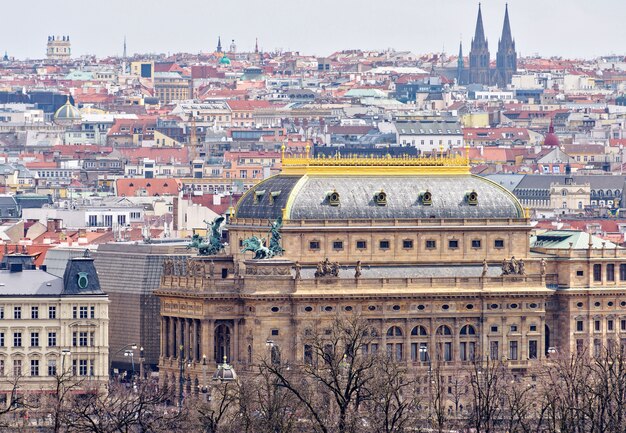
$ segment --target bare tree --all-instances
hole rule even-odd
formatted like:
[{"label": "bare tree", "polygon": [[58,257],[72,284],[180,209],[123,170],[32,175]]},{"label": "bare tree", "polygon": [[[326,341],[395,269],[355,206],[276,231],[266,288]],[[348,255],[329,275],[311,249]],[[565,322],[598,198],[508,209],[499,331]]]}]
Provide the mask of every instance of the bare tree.
[{"label": "bare tree", "polygon": [[407,431],[410,425],[412,429],[413,416],[420,403],[420,397],[415,392],[416,379],[407,375],[406,370],[389,356],[378,356],[372,372],[373,377],[366,387],[367,392],[365,404],[365,417],[372,432],[381,433],[401,433]]},{"label": "bare tree", "polygon": [[501,419],[503,391],[506,386],[504,377],[506,367],[498,360],[492,360],[488,357],[477,357],[477,360],[472,363],[469,372],[469,387],[470,389],[468,425],[477,433],[489,433],[497,430],[497,427]]},{"label": "bare tree", "polygon": [[124,384],[112,382],[104,389],[94,388],[73,396],[71,411],[66,412],[63,421],[69,431],[97,433],[157,432],[168,432],[177,430],[182,427],[185,413],[173,407],[167,407],[167,402],[173,399],[173,390],[166,387],[159,388],[156,383],[149,381],[144,381],[135,388],[127,388]]},{"label": "bare tree", "polygon": [[374,375],[374,368],[377,358],[366,353],[373,339],[371,328],[368,322],[356,316],[337,317],[328,328],[312,330],[306,335],[300,337],[306,348],[308,361],[290,365],[275,359],[263,360],[261,365],[275,378],[277,384],[285,389],[300,402],[314,424],[316,430],[326,433],[333,431],[344,433],[361,429],[363,418],[357,413],[367,394],[366,389]]}]

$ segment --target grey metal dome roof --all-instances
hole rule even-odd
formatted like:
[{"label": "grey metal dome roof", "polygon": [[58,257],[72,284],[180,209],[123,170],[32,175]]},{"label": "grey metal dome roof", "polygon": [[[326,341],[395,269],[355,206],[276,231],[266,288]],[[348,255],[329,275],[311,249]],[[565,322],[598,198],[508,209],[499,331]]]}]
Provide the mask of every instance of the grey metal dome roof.
[{"label": "grey metal dome roof", "polygon": [[[291,176],[279,175],[268,179],[258,184],[241,199],[236,212],[236,218],[251,218],[272,219],[282,215],[282,209],[285,209],[285,218],[295,220],[340,219],[403,219],[448,218],[468,219],[489,218],[524,218],[524,211],[515,196],[504,188],[482,177],[468,174],[464,175],[372,176],[320,176],[313,175]],[[374,195],[382,191],[386,194],[386,203],[382,205],[376,202]],[[427,191],[432,195],[432,204],[425,204],[420,196]],[[330,204],[329,195],[335,191],[339,196],[338,203]],[[477,194],[476,203],[470,203],[467,196],[471,191]]]}]

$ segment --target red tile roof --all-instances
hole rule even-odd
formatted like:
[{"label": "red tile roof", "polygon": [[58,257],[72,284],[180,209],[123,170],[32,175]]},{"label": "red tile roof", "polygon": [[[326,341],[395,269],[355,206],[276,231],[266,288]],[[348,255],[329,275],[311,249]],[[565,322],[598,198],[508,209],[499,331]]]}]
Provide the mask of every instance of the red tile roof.
[{"label": "red tile roof", "polygon": [[177,180],[173,178],[156,178],[150,179],[133,178],[129,179],[116,179],[116,190],[117,196],[124,196],[129,197],[138,195],[137,193],[141,190],[145,190],[145,196],[177,195],[180,188],[180,186]]}]

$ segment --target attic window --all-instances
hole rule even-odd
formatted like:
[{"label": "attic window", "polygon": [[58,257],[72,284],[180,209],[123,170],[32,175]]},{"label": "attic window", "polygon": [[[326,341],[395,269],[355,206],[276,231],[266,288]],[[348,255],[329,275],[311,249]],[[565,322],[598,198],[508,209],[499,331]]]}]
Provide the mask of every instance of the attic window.
[{"label": "attic window", "polygon": [[265,190],[257,190],[256,192],[255,190],[254,200],[254,204],[259,203],[260,199],[261,201],[262,199],[265,194]]},{"label": "attic window", "polygon": [[147,187],[151,187],[151,183],[147,183],[146,186]]},{"label": "attic window", "polygon": [[340,196],[339,194],[335,189],[327,194],[328,201],[331,206],[339,206],[340,202]]},{"label": "attic window", "polygon": [[374,195],[374,200],[378,206],[385,206],[387,203],[387,197],[386,193],[382,190]]},{"label": "attic window", "polygon": [[131,182],[129,185],[130,187],[134,187],[134,183]]},{"label": "attic window", "polygon": [[163,187],[168,187],[169,186],[168,183],[164,183]]},{"label": "attic window", "polygon": [[427,206],[431,206],[432,204],[432,194],[430,191],[426,190],[426,191],[420,193],[419,197],[419,201],[424,205]]},{"label": "attic window", "polygon": [[467,203],[471,206],[476,206],[478,203],[478,195],[475,191],[471,191],[471,192],[466,193],[466,199]]},{"label": "attic window", "polygon": [[275,200],[281,193],[281,191],[271,191],[269,199],[270,205],[273,205]]}]

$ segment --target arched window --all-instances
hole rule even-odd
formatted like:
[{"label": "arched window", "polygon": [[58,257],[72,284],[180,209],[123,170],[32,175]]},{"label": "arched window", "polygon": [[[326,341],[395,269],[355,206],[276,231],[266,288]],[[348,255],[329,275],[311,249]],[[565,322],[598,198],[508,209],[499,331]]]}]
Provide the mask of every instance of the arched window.
[{"label": "arched window", "polygon": [[476,334],[475,329],[472,325],[466,325],[461,328],[460,335],[474,335]]},{"label": "arched window", "polygon": [[401,328],[400,328],[396,326],[391,326],[387,331],[387,336],[390,337],[401,337],[403,334]]},{"label": "arched window", "polygon": [[567,190],[563,189],[562,192],[562,196],[567,196]]},{"label": "arched window", "polygon": [[448,338],[441,338],[444,337],[448,337],[452,335],[451,328],[445,325],[442,325],[437,329],[436,334],[439,338],[437,342],[437,358],[441,361],[448,362],[452,361],[452,341]]},{"label": "arched window", "polygon": [[[403,360],[403,342],[387,342],[386,346],[387,354],[391,359],[395,359],[398,362]],[[391,338],[402,337],[403,333],[400,327],[393,326],[388,329],[386,334],[388,338],[391,337]]]},{"label": "arched window", "polygon": [[428,335],[426,330],[424,326],[418,325],[413,328],[411,332],[411,336],[426,336]]},{"label": "arched window", "polygon": [[476,331],[474,326],[468,324],[463,326],[460,331],[459,353],[459,357],[461,361],[470,361],[474,360],[475,356],[477,340],[476,335]]},{"label": "arched window", "polygon": [[439,335],[452,335],[451,330],[448,326],[444,325],[441,325],[437,330],[436,334]]},{"label": "arched window", "polygon": [[226,324],[222,324],[217,326],[215,330],[215,345],[216,349],[215,356],[215,360],[218,364],[224,362],[225,357],[227,361],[231,359],[230,345],[231,335],[230,329]]}]

